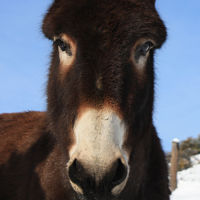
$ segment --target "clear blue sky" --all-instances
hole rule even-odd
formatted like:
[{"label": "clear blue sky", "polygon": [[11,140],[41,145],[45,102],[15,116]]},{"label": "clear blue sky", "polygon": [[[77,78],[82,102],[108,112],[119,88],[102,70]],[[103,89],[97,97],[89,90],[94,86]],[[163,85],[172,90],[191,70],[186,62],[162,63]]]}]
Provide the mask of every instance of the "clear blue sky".
[{"label": "clear blue sky", "polygon": [[[165,150],[169,151],[171,147],[171,141],[175,136],[182,140],[190,136],[196,137],[200,132],[200,36],[200,0],[157,0],[156,5],[161,16],[164,20],[168,29],[168,39],[163,48],[156,53],[155,65],[157,77],[156,86],[156,97],[154,119],[158,132]],[[46,104],[45,90],[47,78],[48,66],[50,61],[51,43],[43,37],[40,28],[42,19],[47,8],[52,0],[15,0],[1,0],[0,13],[0,113],[7,112],[15,112],[33,110],[45,110]]]}]

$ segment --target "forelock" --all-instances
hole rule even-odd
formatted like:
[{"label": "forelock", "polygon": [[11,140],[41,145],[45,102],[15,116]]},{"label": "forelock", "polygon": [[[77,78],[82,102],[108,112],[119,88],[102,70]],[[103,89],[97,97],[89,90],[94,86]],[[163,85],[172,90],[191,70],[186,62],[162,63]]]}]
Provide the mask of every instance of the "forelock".
[{"label": "forelock", "polygon": [[[156,32],[155,27],[158,27],[161,35],[162,33],[162,43],[165,39],[166,33],[165,28],[156,11],[154,7],[153,0],[114,0],[116,1],[110,0],[56,0],[52,5],[48,11],[44,19],[42,28],[44,33],[47,38],[52,39],[56,35],[58,35],[63,32],[75,37],[81,32],[82,36],[85,32],[85,36],[92,37],[92,35],[88,35],[99,31],[106,33],[106,31],[117,28],[116,23],[120,24],[129,28],[130,30],[134,28],[141,33],[144,31],[148,31],[148,27],[152,29],[152,31]],[[136,26],[143,26],[143,30],[138,30]]]}]

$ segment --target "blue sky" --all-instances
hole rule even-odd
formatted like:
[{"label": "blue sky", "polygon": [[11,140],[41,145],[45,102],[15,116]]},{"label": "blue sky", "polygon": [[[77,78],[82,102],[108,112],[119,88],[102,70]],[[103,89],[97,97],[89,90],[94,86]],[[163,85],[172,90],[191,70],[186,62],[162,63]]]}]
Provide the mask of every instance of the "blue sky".
[{"label": "blue sky", "polygon": [[[156,71],[156,96],[154,117],[154,121],[165,150],[170,151],[171,145],[171,141],[175,136],[182,140],[190,136],[195,137],[200,133],[200,37],[200,0],[157,0],[156,6],[168,29],[168,39],[163,48],[156,53],[155,65]],[[16,112],[32,110],[45,110],[46,106],[45,88],[47,79],[48,67],[50,60],[51,42],[44,38],[40,29],[42,19],[47,8],[52,0],[38,0],[34,1],[30,0],[1,0],[0,15],[0,113],[9,112]]]}]

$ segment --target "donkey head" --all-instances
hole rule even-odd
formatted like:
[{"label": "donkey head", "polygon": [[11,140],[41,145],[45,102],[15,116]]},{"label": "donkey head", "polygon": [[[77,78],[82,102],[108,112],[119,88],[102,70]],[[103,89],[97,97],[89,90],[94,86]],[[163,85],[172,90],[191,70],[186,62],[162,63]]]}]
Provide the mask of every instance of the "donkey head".
[{"label": "donkey head", "polygon": [[154,76],[153,61],[154,50],[162,45],[166,37],[165,28],[155,9],[154,0],[55,0],[48,12],[43,23],[43,31],[46,37],[53,41],[53,48],[52,59],[49,76],[48,91],[48,114],[52,130],[60,143],[66,156],[65,160],[70,184],[75,192],[86,199],[111,199],[122,193],[134,171],[132,167],[132,155],[139,142],[138,135],[145,137],[143,133],[148,130],[152,122]]}]

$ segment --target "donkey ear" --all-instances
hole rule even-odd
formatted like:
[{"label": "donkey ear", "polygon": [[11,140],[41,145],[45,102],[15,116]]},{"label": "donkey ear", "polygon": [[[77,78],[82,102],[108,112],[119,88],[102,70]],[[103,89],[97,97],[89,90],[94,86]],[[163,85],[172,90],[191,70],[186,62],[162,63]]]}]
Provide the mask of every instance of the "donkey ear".
[{"label": "donkey ear", "polygon": [[152,5],[155,5],[155,1],[157,0],[131,0],[131,1],[143,3],[148,3]]},{"label": "donkey ear", "polygon": [[54,14],[59,7],[61,6],[61,1],[63,0],[54,0],[54,1],[48,10],[43,20],[42,26],[42,30],[44,34],[47,38],[52,40],[54,35],[55,26],[54,19]]},{"label": "donkey ear", "polygon": [[148,0],[153,4],[155,4],[156,0]]},{"label": "donkey ear", "polygon": [[[54,0],[52,4],[48,10],[43,20],[42,27],[42,31],[47,38],[51,40],[53,40],[53,39],[55,35],[59,35],[61,33],[63,25],[63,22],[66,22],[66,15],[68,15],[68,13],[72,13],[73,11],[74,6],[76,6],[75,7],[81,3],[83,3],[88,0]],[[73,7],[71,10],[69,9],[72,7]],[[72,12],[70,12],[68,11],[72,11]]]},{"label": "donkey ear", "polygon": [[[157,0],[145,0],[146,2],[152,4],[150,5],[155,5],[155,1]],[[140,0],[142,1],[144,0]]]},{"label": "donkey ear", "polygon": [[139,0],[139,1],[148,3],[152,5],[155,5],[155,1],[157,0]]}]

